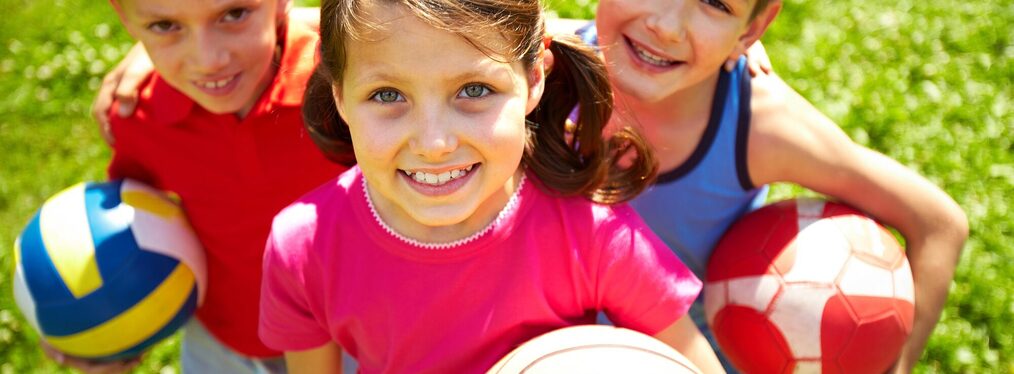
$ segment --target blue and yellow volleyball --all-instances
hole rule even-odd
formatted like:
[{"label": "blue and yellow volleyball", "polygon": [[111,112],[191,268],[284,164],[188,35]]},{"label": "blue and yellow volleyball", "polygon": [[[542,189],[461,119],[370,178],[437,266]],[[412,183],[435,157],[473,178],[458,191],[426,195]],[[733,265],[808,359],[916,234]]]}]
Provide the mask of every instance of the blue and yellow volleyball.
[{"label": "blue and yellow volleyball", "polygon": [[57,194],[46,201],[15,242],[15,271],[13,284],[15,301],[28,321],[50,345],[69,355],[96,360],[115,360],[135,357],[147,348],[173,333],[191,317],[202,299],[205,280],[205,262],[203,248],[180,207],[164,193],[139,182],[127,179],[100,183],[79,183]]}]

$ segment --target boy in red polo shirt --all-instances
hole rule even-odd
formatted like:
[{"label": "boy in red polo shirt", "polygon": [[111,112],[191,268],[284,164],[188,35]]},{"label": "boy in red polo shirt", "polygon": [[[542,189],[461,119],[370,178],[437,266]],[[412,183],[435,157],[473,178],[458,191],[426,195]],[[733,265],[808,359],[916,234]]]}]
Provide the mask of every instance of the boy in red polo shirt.
[{"label": "boy in red polo shirt", "polygon": [[[344,171],[344,167],[328,161],[313,143],[303,127],[300,110],[305,84],[312,71],[318,34],[300,22],[287,23],[290,0],[112,0],[127,31],[144,46],[156,70],[141,86],[135,112],[130,117],[110,116],[113,157],[108,169],[109,178],[133,178],[178,195],[191,223],[206,249],[208,268],[207,298],[184,330],[181,362],[184,372],[257,372],[285,370],[280,353],[264,346],[257,337],[261,258],[273,215],[291,201]],[[107,370],[98,364],[56,356],[57,361],[88,371]]]}]

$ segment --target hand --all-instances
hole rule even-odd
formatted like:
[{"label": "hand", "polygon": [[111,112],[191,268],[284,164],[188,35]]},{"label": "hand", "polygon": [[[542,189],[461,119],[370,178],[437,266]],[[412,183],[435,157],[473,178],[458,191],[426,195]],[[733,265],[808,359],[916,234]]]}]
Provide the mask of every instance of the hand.
[{"label": "hand", "polygon": [[140,364],[142,356],[127,360],[104,362],[89,360],[70,356],[59,351],[47,343],[43,341],[39,343],[46,356],[60,365],[70,367],[87,374],[112,374],[125,373],[130,371]]},{"label": "hand", "polygon": [[902,360],[899,359],[892,368],[888,369],[887,374],[910,374],[912,369],[903,364]]},{"label": "hand", "polygon": [[[766,52],[766,50],[759,40],[746,50],[745,54],[747,58],[747,68],[751,76],[754,77],[761,75],[768,75],[773,74],[773,68],[769,56]],[[735,68],[736,60],[728,60],[725,65],[725,69],[730,72]]]},{"label": "hand", "polygon": [[132,115],[136,107],[140,85],[151,74],[154,69],[153,65],[142,45],[139,43],[134,45],[120,63],[104,77],[96,98],[92,105],[92,114],[98,124],[100,132],[103,138],[109,145],[113,145],[115,140],[110,130],[109,111],[114,101],[119,103],[117,115],[123,118]]},{"label": "hand", "polygon": [[320,25],[320,8],[294,7],[289,13],[289,18],[290,22],[294,21],[303,23],[315,31],[319,31]]}]

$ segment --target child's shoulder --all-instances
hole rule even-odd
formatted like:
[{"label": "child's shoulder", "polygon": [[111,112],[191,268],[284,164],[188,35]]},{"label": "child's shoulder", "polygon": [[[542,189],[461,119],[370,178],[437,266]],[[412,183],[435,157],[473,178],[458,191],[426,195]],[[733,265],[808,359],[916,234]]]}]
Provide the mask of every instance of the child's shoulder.
[{"label": "child's shoulder", "polygon": [[334,219],[334,215],[348,214],[351,207],[350,200],[356,196],[357,185],[361,189],[361,176],[358,172],[359,168],[353,168],[308,192],[285,207],[274,218],[272,231],[276,233],[283,232],[301,232],[306,230],[313,231],[322,220]]},{"label": "child's shoulder", "polygon": [[851,160],[855,145],[833,120],[828,117],[776,75],[772,74],[753,78],[751,100],[751,117],[747,161],[752,179],[758,184],[782,181],[801,183],[810,178],[800,178],[800,173],[818,166],[827,167]]},{"label": "child's shoulder", "polygon": [[[626,203],[606,204],[594,202],[583,196],[571,196],[569,197],[551,197],[558,201],[557,205],[566,217],[563,222],[567,225],[580,231],[591,230],[590,232],[601,233],[616,232],[625,228],[638,227],[643,224],[640,217],[633,208]],[[552,217],[547,214],[541,214],[540,217]],[[544,207],[549,204],[540,204]]]},{"label": "child's shoulder", "polygon": [[751,79],[751,138],[758,135],[777,138],[797,135],[811,130],[816,126],[822,127],[828,125],[838,127],[811,103],[792,88],[780,77],[774,74],[764,74]]}]

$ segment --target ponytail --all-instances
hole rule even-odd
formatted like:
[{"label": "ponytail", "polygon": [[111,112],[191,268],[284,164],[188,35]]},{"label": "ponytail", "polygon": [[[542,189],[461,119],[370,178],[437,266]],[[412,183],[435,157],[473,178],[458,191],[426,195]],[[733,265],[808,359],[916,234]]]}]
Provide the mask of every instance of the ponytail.
[{"label": "ponytail", "polygon": [[[657,163],[646,141],[636,129],[629,127],[619,129],[605,138],[603,132],[611,116],[613,107],[612,93],[604,65],[592,49],[575,36],[556,36],[550,45],[555,61],[554,65],[546,78],[545,89],[538,107],[528,116],[527,120],[541,125],[530,129],[532,136],[524,160],[545,186],[563,195],[583,195],[597,202],[611,204],[630,200],[651,184],[657,172]],[[572,141],[568,143],[564,124],[575,106],[577,110],[576,126]]]},{"label": "ponytail", "polygon": [[349,128],[339,115],[325,64],[319,64],[307,83],[307,87],[304,93],[302,112],[304,125],[313,141],[330,161],[347,166],[351,166],[356,163]]}]

